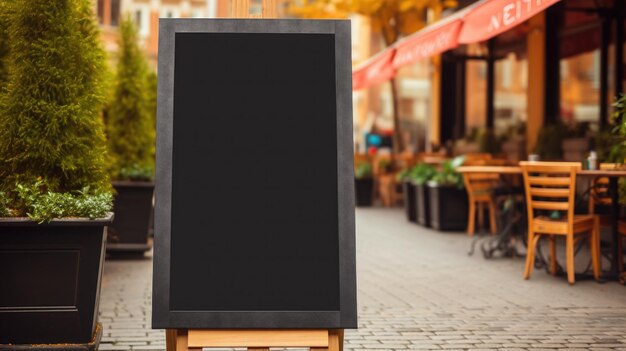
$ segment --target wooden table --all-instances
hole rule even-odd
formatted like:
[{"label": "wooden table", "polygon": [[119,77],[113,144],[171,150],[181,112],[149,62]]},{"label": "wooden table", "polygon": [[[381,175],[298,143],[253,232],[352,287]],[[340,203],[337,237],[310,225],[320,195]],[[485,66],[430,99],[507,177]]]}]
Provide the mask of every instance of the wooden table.
[{"label": "wooden table", "polygon": [[461,166],[455,169],[461,173],[488,173],[509,174],[522,174],[521,168],[517,166]]},{"label": "wooden table", "polygon": [[[611,220],[612,246],[613,256],[608,278],[617,280],[619,277],[618,255],[624,254],[618,251],[618,240],[621,240],[618,230],[619,215],[620,211],[618,181],[620,177],[626,177],[626,169],[620,168],[618,169],[586,170],[579,170],[576,176],[592,178],[590,179],[604,177],[609,178],[609,187],[608,191],[611,198]],[[463,166],[456,168],[459,173],[487,173],[510,174],[517,174],[521,175],[522,171],[521,167],[515,166]]]}]

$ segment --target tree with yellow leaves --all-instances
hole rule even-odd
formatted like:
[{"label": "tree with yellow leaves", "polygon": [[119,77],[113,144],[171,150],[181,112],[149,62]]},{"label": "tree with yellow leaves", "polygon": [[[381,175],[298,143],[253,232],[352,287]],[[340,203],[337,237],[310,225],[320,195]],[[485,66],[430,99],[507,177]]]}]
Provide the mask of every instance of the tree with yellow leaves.
[{"label": "tree with yellow leaves", "polygon": [[[293,0],[290,4],[290,12],[298,17],[307,18],[345,18],[353,14],[359,14],[369,17],[374,31],[380,32],[384,41],[388,47],[404,36],[411,34],[422,28],[427,24],[428,10],[456,7],[456,0]],[[405,148],[400,129],[397,93],[397,85],[394,77],[390,82],[393,104],[394,140],[394,152],[402,152]]]}]

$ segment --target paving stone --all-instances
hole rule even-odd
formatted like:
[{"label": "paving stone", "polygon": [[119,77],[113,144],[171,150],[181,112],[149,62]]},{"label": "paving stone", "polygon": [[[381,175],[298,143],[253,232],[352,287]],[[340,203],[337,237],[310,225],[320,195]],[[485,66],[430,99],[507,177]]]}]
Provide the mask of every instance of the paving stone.
[{"label": "paving stone", "polygon": [[[592,281],[579,281],[572,287],[562,278],[555,278],[536,268],[530,280],[522,280],[523,258],[486,260],[479,255],[469,257],[467,252],[473,239],[462,233],[440,233],[407,222],[401,209],[357,209],[357,255],[359,322],[360,329],[346,331],[345,350],[473,350],[540,351],[571,350],[626,351],[626,288],[614,282],[599,284]],[[165,350],[164,330],[151,330],[151,304],[152,260],[149,252],[143,260],[107,260],[104,269],[99,317],[104,327],[104,335],[100,347],[101,351],[130,350]],[[577,256],[577,263],[584,267],[588,261],[584,256]]]}]

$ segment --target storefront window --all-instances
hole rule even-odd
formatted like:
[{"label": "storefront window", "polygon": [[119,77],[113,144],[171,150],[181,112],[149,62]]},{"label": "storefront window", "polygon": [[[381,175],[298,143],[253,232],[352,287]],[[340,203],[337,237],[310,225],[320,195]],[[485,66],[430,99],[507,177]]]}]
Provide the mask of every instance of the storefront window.
[{"label": "storefront window", "polygon": [[511,53],[505,57],[497,61],[495,65],[496,85],[494,104],[495,114],[494,127],[497,135],[503,135],[513,128],[526,121],[527,111],[527,79],[525,76],[527,73],[527,60],[519,57],[515,54]]},{"label": "storefront window", "polygon": [[[560,84],[561,102],[561,120],[567,123],[589,122],[596,126],[599,121],[600,111],[600,51],[596,49],[593,51],[562,59],[561,62],[561,80]],[[609,96],[612,96],[613,87],[609,84]],[[606,105],[611,103],[607,100]]]}]

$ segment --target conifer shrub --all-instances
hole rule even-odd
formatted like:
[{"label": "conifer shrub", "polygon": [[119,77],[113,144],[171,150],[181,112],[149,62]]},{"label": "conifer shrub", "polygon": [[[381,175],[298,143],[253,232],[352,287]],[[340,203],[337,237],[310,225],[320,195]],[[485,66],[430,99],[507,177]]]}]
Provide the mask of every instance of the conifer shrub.
[{"label": "conifer shrub", "polygon": [[115,92],[109,106],[106,120],[109,152],[112,160],[112,175],[114,179],[123,180],[152,180],[154,172],[154,154],[155,132],[154,117],[151,117],[153,105],[150,101],[148,66],[144,55],[137,42],[137,30],[130,18],[126,18],[121,22],[120,31],[119,56],[117,66]]},{"label": "conifer shrub", "polygon": [[8,45],[8,9],[9,11],[8,2],[9,0],[0,1],[0,90],[4,85],[7,78],[7,67]]},{"label": "conifer shrub", "polygon": [[93,13],[91,0],[29,0],[3,2],[6,31],[8,80],[0,92],[0,190],[2,198],[0,212],[17,216],[28,215],[39,221],[62,217],[99,217],[111,209],[109,178],[105,165],[106,143],[101,114],[105,93],[104,77],[106,70],[105,53],[101,46],[99,32]]},{"label": "conifer shrub", "polygon": [[156,72],[152,70],[150,70],[147,77],[148,85],[147,93],[148,95],[148,111],[150,118],[150,123],[151,127],[155,134],[155,136],[152,141],[151,150],[151,155],[154,160],[156,156],[156,125],[157,103],[158,84],[158,80]]}]

